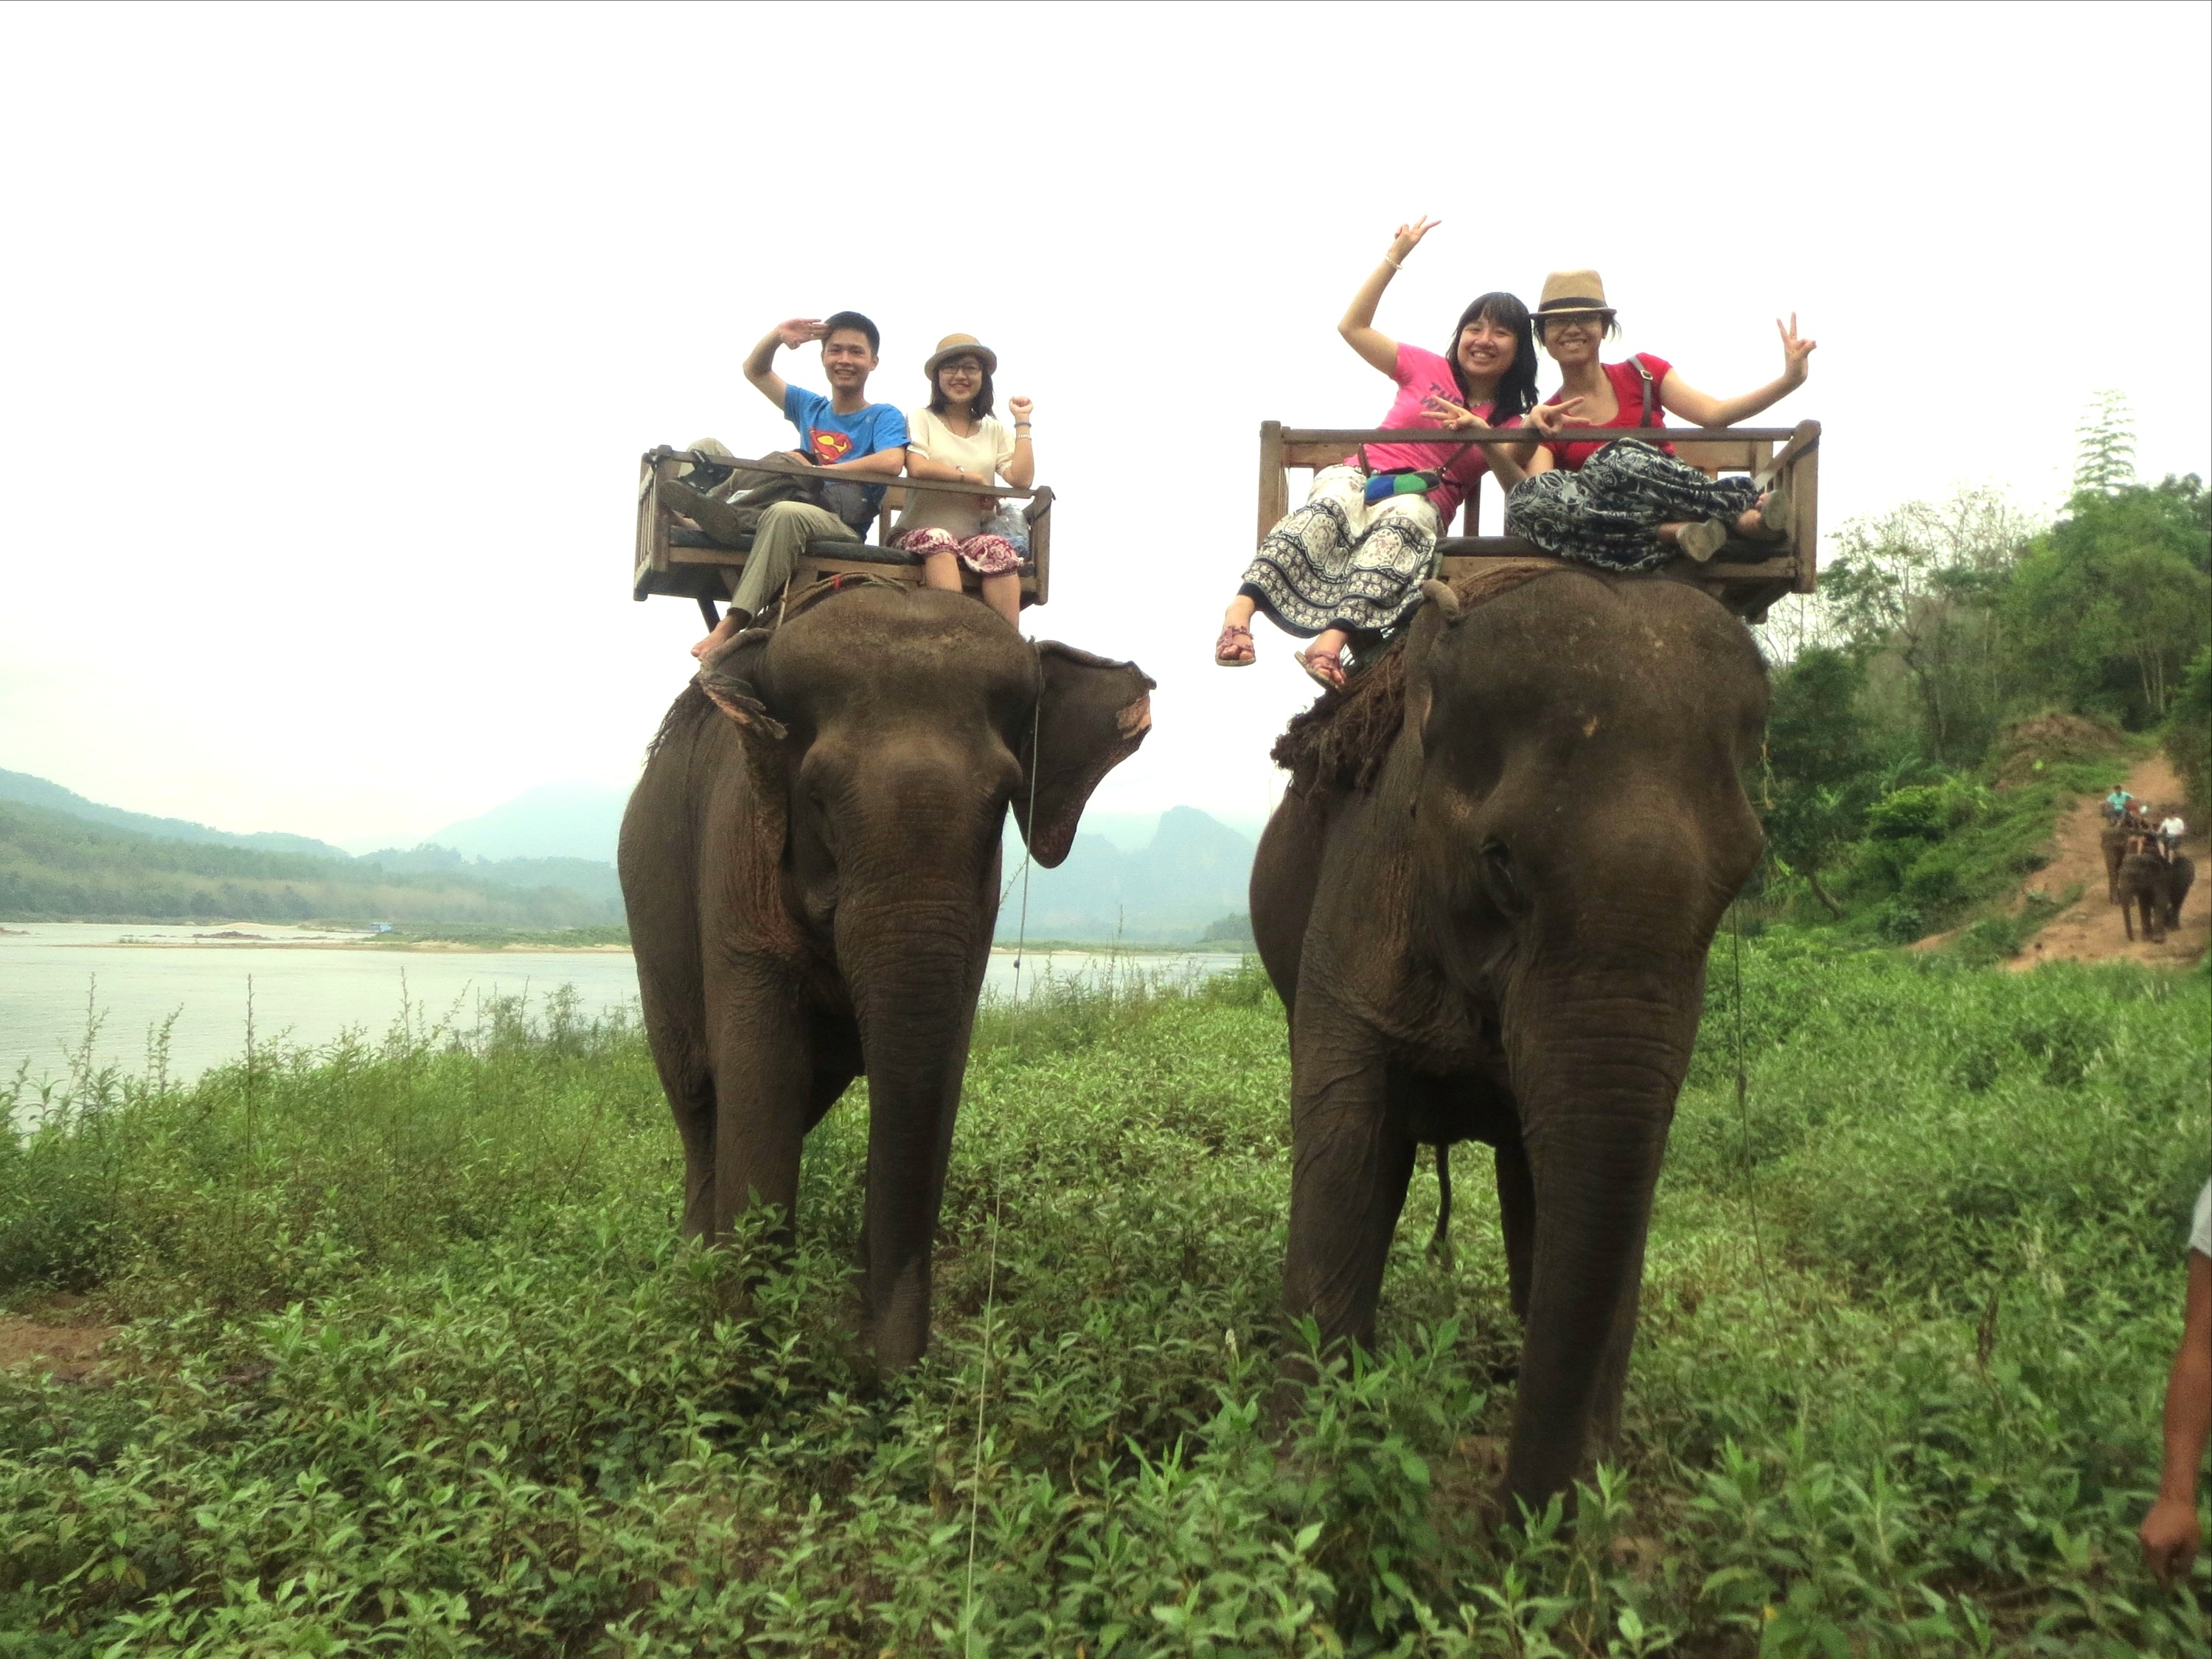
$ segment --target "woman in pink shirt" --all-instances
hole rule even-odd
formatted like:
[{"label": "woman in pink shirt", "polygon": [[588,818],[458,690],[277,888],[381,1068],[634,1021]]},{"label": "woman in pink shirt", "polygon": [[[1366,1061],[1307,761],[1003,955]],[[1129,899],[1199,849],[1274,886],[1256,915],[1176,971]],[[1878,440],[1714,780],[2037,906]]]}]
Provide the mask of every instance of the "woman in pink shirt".
[{"label": "woman in pink shirt", "polygon": [[[1316,472],[1305,505],[1285,517],[1264,538],[1226,611],[1213,656],[1218,665],[1240,668],[1255,661],[1250,619],[1261,608],[1287,633],[1315,640],[1297,659],[1312,678],[1331,689],[1345,684],[1341,653],[1352,636],[1377,636],[1398,626],[1419,601],[1419,584],[1433,573],[1437,539],[1468,489],[1474,488],[1486,464],[1481,447],[1379,444],[1367,446],[1359,458]],[[1484,295],[1462,313],[1447,357],[1382,335],[1372,325],[1381,296],[1402,262],[1435,224],[1425,218],[1401,228],[1384,258],[1362,285],[1338,328],[1359,356],[1397,383],[1398,395],[1382,428],[1434,430],[1444,419],[1513,426],[1534,403],[1536,362],[1527,309],[1515,295],[1501,292]],[[1555,430],[1560,416],[1545,420],[1545,430]]]},{"label": "woman in pink shirt", "polygon": [[[1589,441],[1548,441],[1524,463],[1509,453],[1498,465],[1501,482],[1508,483],[1505,529],[1554,554],[1617,570],[1651,570],[1681,554],[1707,561],[1731,538],[1774,536],[1789,520],[1789,502],[1739,476],[1715,479],[1678,459],[1662,439],[1596,434]],[[1705,428],[1726,427],[1764,410],[1803,383],[1815,341],[1800,339],[1794,314],[1787,327],[1778,322],[1784,353],[1783,374],[1765,386],[1732,398],[1717,398],[1688,385],[1667,361],[1645,352],[1617,364],[1601,362],[1601,344],[1620,331],[1595,270],[1554,271],[1547,279],[1536,319],[1546,350],[1561,366],[1563,386],[1548,404],[1574,409],[1565,424],[1579,428],[1647,429],[1664,427],[1667,412]]]}]

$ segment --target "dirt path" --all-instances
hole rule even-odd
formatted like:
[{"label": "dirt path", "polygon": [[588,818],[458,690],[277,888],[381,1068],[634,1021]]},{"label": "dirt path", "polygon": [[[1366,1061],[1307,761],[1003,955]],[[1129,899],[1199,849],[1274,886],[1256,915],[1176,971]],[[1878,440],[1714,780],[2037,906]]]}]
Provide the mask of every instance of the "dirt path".
[{"label": "dirt path", "polygon": [[82,1297],[59,1293],[44,1299],[33,1309],[17,1315],[0,1315],[0,1370],[26,1364],[51,1373],[60,1382],[82,1382],[91,1376],[97,1366],[97,1351],[116,1329],[96,1320]]},{"label": "dirt path", "polygon": [[[2027,886],[2057,898],[2080,883],[2081,896],[2044,927],[2008,966],[2017,972],[2049,960],[2127,960],[2181,966],[2199,959],[2212,943],[2212,895],[2206,891],[2207,872],[2212,870],[2204,825],[2193,826],[2181,849],[2196,861],[2198,879],[2183,905],[2182,925],[2159,945],[2140,937],[2130,944],[2119,909],[2107,901],[2107,884],[2100,839],[2103,825],[2099,797],[2082,799],[2060,820],[2055,836],[2053,861],[2030,878]],[[2132,770],[2126,785],[2137,797],[2162,807],[2182,799],[2181,786],[2166,757],[2157,753]]]}]

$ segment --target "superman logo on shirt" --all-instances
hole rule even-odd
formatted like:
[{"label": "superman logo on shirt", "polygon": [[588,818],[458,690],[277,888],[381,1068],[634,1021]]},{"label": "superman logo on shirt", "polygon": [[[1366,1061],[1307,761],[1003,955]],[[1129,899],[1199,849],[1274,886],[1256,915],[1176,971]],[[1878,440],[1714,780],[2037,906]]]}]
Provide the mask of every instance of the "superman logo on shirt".
[{"label": "superman logo on shirt", "polygon": [[823,464],[833,464],[843,460],[853,450],[853,440],[849,434],[834,428],[810,428],[808,434],[812,454],[817,460]]}]

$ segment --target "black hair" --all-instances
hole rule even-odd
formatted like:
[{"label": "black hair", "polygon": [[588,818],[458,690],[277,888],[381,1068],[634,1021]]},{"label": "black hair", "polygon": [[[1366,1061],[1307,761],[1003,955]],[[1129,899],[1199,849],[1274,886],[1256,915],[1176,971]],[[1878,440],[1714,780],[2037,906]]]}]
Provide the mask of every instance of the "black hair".
[{"label": "black hair", "polygon": [[[992,414],[994,407],[994,381],[990,370],[982,369],[980,386],[971,403],[970,412],[971,418],[980,421]],[[948,410],[948,398],[941,386],[941,365],[930,374],[931,394],[927,407],[931,412],[942,416]],[[948,357],[975,354],[956,350],[947,354]],[[980,369],[982,359],[977,355],[975,360]]]},{"label": "black hair", "polygon": [[1482,295],[1466,307],[1455,327],[1445,356],[1463,398],[1471,407],[1473,397],[1458,352],[1461,337],[1470,323],[1486,320],[1511,331],[1516,344],[1513,362],[1500,378],[1493,396],[1490,424],[1498,425],[1523,414],[1536,403],[1537,362],[1529,313],[1519,297],[1503,290]]},{"label": "black hair", "polygon": [[880,335],[877,325],[867,317],[855,311],[846,310],[836,312],[823,320],[823,341],[825,345],[830,335],[842,330],[855,331],[863,334],[867,340],[871,355],[880,356]]}]

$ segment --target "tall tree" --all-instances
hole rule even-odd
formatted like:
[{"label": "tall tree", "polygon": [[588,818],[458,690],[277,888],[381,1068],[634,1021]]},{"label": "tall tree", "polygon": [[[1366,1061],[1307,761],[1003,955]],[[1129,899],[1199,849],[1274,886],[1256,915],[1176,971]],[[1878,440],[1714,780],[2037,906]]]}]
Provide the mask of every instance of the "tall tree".
[{"label": "tall tree", "polygon": [[2154,724],[2165,714],[2183,668],[2212,629],[2212,502],[2199,479],[2192,475],[2154,485],[2126,484],[2111,490],[2078,492],[2060,520],[2031,545],[2004,597],[2003,617],[2028,667],[2059,699],[2083,710],[2114,714],[2135,728]]},{"label": "tall tree", "polygon": [[2091,410],[2077,429],[2077,451],[2074,484],[2075,493],[2112,491],[2134,482],[2135,428],[2131,408],[2125,393],[2114,389],[2098,393]]},{"label": "tall tree", "polygon": [[2004,489],[1969,484],[1940,501],[1910,501],[1887,512],[1845,521],[1835,536],[1838,556],[1822,577],[1823,605],[1841,639],[1863,657],[1892,653],[1908,679],[1919,714],[1923,747],[1932,757],[1955,763],[1977,760],[1993,733],[2010,693],[2004,629],[1995,604],[2034,526]]},{"label": "tall tree", "polygon": [[1865,812],[1877,788],[1875,757],[1858,701],[1867,681],[1863,659],[1826,646],[1806,646],[1773,675],[1765,748],[1768,776],[1763,781],[1765,827],[1775,853],[1807,878],[1814,895],[1833,914],[1842,915],[1842,908],[1821,884],[1820,872],[1863,829]]}]

